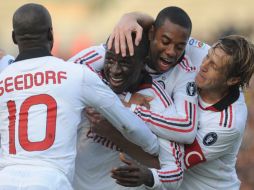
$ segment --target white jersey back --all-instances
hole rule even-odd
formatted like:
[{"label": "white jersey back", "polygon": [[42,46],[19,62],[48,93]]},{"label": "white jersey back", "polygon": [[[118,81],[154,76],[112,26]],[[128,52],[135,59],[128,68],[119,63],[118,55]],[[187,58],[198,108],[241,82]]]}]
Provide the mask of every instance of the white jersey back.
[{"label": "white jersey back", "polygon": [[[1,124],[0,129],[3,157],[0,161],[4,166],[16,164],[26,164],[43,165],[57,168],[67,174],[70,180],[72,178],[74,166],[74,161],[76,153],[76,141],[77,127],[81,119],[81,113],[85,106],[90,106],[94,107],[108,119],[126,138],[142,147],[146,151],[155,154],[158,152],[158,145],[156,136],[152,134],[142,121],[138,118],[129,110],[123,106],[119,99],[108,86],[103,83],[99,77],[86,66],[69,63],[57,58],[49,56],[15,62],[5,69],[0,75],[0,116]],[[145,139],[149,136],[148,140]]]},{"label": "white jersey back", "polygon": [[58,168],[67,174],[71,174],[74,167],[75,150],[76,128],[80,121],[80,114],[84,106],[82,91],[84,71],[81,67],[50,56],[41,58],[31,59],[14,63],[7,68],[0,76],[0,81],[2,81],[0,88],[0,107],[1,125],[0,129],[2,140],[1,142],[3,150],[3,159],[0,161],[6,165],[11,163],[47,165]]}]

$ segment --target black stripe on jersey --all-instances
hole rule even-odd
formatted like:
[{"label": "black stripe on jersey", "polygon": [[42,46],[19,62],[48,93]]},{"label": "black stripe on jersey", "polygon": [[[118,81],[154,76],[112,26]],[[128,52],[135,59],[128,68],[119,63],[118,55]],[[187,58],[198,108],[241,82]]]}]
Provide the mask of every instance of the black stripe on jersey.
[{"label": "black stripe on jersey", "polygon": [[158,83],[154,81],[153,84],[160,93],[160,94],[167,103],[167,107],[168,106],[170,105],[170,101],[168,99],[167,94],[165,94],[166,92],[161,90],[162,87],[158,85],[161,85],[159,84]]},{"label": "black stripe on jersey", "polygon": [[228,108],[226,108],[225,111],[225,121],[223,126],[226,127],[227,127],[228,115]]},{"label": "black stripe on jersey", "polygon": [[181,149],[178,143],[175,143],[176,157],[178,161],[179,159],[178,163],[181,168],[181,163],[180,159],[182,155],[181,150]]},{"label": "black stripe on jersey", "polygon": [[[179,123],[175,123],[168,121],[165,120],[165,118],[160,119],[160,118],[155,117],[152,115],[150,116],[152,120],[168,125],[175,126],[184,127],[188,127],[192,125],[192,105],[193,104],[189,103],[189,107],[190,119],[187,119],[190,121],[187,123],[182,123],[184,124]],[[142,117],[149,118],[149,115],[139,111],[135,114],[140,115],[141,115],[141,119]]]},{"label": "black stripe on jersey", "polygon": [[93,53],[95,54],[90,55],[92,56],[86,57],[83,59],[81,59],[79,63],[82,64],[86,61],[100,54],[97,53]]},{"label": "black stripe on jersey", "polygon": [[169,175],[171,174],[167,174],[161,175],[163,174],[159,174],[157,175],[161,178],[173,178],[182,176],[183,172],[181,169],[180,172],[176,174],[173,174]]}]

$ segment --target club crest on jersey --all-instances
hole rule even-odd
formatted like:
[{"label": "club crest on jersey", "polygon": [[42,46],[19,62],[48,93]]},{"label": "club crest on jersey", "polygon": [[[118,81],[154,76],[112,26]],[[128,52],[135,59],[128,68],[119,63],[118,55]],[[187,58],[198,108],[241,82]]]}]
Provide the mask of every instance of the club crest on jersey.
[{"label": "club crest on jersey", "polygon": [[204,137],[203,142],[204,145],[209,146],[213,144],[217,141],[217,137],[218,138],[216,133],[215,132],[211,132],[209,133]]},{"label": "club crest on jersey", "polygon": [[188,82],[187,85],[186,89],[186,93],[190,96],[192,96],[196,95],[197,89],[195,83],[196,82]]}]

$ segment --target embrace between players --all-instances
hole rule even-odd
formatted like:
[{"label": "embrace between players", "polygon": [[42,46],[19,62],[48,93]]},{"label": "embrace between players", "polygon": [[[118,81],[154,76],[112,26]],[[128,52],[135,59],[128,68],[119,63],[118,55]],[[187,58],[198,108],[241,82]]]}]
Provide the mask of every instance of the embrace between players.
[{"label": "embrace between players", "polygon": [[[235,169],[236,158],[241,142],[247,118],[247,110],[242,91],[248,85],[254,70],[254,46],[242,36],[234,35],[221,38],[210,47],[205,44],[200,47],[198,41],[191,38],[192,23],[186,12],[177,7],[168,7],[160,11],[155,21],[150,16],[136,12],[124,15],[119,22],[105,45],[94,46],[80,52],[68,61],[78,64],[68,63],[54,57],[50,53],[53,43],[52,25],[49,13],[43,6],[35,4],[26,4],[16,11],[13,18],[13,42],[19,46],[19,54],[15,61],[1,72],[0,81],[5,87],[5,93],[0,96],[1,105],[0,109],[1,119],[0,126],[2,157],[0,161],[1,170],[0,175],[0,189],[50,189],[144,189],[240,189],[240,184]],[[15,90],[17,86],[10,91],[10,80],[15,79],[13,83],[21,85],[26,74],[42,73],[52,71],[66,73],[61,84],[50,81],[45,85],[27,89]],[[38,80],[45,80],[41,74]],[[81,114],[85,108],[86,115]],[[36,22],[39,17],[41,23]]]}]

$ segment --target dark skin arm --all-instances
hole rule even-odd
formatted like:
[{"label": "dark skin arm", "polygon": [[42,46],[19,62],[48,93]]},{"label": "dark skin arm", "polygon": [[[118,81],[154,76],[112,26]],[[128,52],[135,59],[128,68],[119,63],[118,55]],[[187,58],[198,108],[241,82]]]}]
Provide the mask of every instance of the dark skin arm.
[{"label": "dark skin arm", "polygon": [[121,161],[127,165],[119,167],[118,168],[114,168],[111,172],[112,173],[111,177],[115,179],[117,184],[128,187],[135,187],[139,186],[143,184],[147,186],[151,187],[154,185],[154,181],[152,172],[147,167],[143,166],[136,162],[132,160],[128,159],[123,155],[125,154],[120,153],[120,157],[119,155]]},{"label": "dark skin arm", "polygon": [[126,106],[124,107],[130,107],[132,103],[133,104],[140,105],[146,107],[148,109],[150,109],[150,105],[149,102],[153,100],[153,97],[145,96],[139,93],[136,93],[132,94],[132,95],[129,101],[130,102],[123,102],[125,101],[121,102]]},{"label": "dark skin arm", "polygon": [[158,158],[147,153],[147,152],[143,151],[143,149],[135,144],[130,142],[126,139],[123,136],[120,132],[111,125],[108,121],[92,108],[86,108],[86,115],[91,124],[91,128],[93,132],[110,140],[114,143],[126,153],[134,159],[143,164],[149,167],[156,168],[160,168],[160,164]]}]

